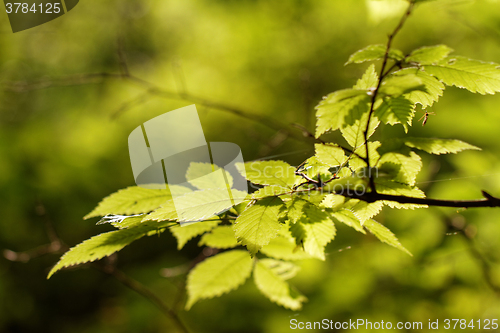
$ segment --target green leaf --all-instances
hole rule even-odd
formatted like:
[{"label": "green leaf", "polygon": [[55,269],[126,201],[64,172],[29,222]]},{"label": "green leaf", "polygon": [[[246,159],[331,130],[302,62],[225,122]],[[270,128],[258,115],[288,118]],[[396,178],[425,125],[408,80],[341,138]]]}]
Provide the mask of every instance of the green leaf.
[{"label": "green leaf", "polygon": [[214,216],[209,220],[204,221],[185,225],[180,225],[178,224],[170,228],[170,230],[177,241],[177,246],[178,250],[182,249],[187,242],[193,238],[200,235],[210,231],[216,227],[221,222],[220,218]]},{"label": "green leaf", "polygon": [[188,299],[185,310],[189,310],[198,300],[216,297],[235,289],[245,282],[246,279],[250,276],[252,268],[252,260],[247,251],[239,250],[234,250],[225,252],[209,258],[199,264],[193,269],[190,272],[187,279],[187,288]]},{"label": "green leaf", "polygon": [[396,166],[397,173],[394,180],[411,186],[415,185],[416,176],[420,171],[422,167],[422,162],[420,156],[415,153],[411,151],[409,156],[394,152],[390,152],[385,154],[380,158],[378,166],[383,169],[384,164],[390,164]]},{"label": "green leaf", "polygon": [[225,226],[220,226],[216,228],[209,233],[204,234],[197,246],[201,246],[205,245],[213,248],[224,249],[236,247],[238,244],[232,226],[224,225]]},{"label": "green leaf", "polygon": [[[377,192],[381,194],[396,195],[411,197],[421,198],[425,198],[425,193],[416,187],[391,181],[390,180],[376,179],[375,182]],[[427,208],[427,205],[417,204],[404,204],[392,201],[384,201],[382,202],[392,208],[403,209]]]},{"label": "green leaf", "polygon": [[[364,133],[368,119],[369,113],[369,109],[366,103],[353,110],[346,118],[346,124],[341,130],[343,137],[347,141],[349,145],[355,149],[361,146],[365,142]],[[371,137],[380,123],[376,116],[371,116],[370,124],[367,135],[367,138]]]},{"label": "green leaf", "polygon": [[280,186],[270,185],[272,186],[266,186],[256,191],[251,194],[252,199],[261,199],[266,197],[284,195],[282,194],[287,194],[291,193],[291,189],[282,187]]},{"label": "green leaf", "polygon": [[[147,213],[154,210],[171,198],[171,194],[170,190],[147,189],[145,188],[135,186],[120,190],[103,199],[94,210],[85,216],[84,219],[111,214],[116,215],[129,215],[143,213]],[[171,186],[177,191],[185,191],[186,193],[190,191],[189,189],[179,186]]]},{"label": "green leaf", "polygon": [[50,271],[47,278],[49,278],[56,272],[62,268],[84,263],[91,262],[101,259],[123,249],[127,245],[140,238],[147,235],[151,231],[166,227],[171,223],[162,223],[152,222],[139,225],[139,226],[117,230],[100,234],[82,242],[69,250],[63,255],[55,266]]},{"label": "green leaf", "polygon": [[372,203],[368,203],[364,201],[355,199],[349,201],[350,205],[346,206],[354,215],[358,219],[362,225],[368,220],[379,213],[383,206],[383,202],[377,201]]},{"label": "green leaf", "polygon": [[365,221],[364,226],[369,231],[381,241],[402,251],[412,256],[412,254],[405,248],[401,244],[395,235],[387,228],[381,224],[375,221],[370,219],[370,220]]},{"label": "green leaf", "polygon": [[500,91],[500,65],[493,63],[484,62],[476,60],[468,59],[464,57],[455,57],[451,58],[447,58],[435,64],[423,66],[425,71],[441,80],[447,85],[466,89],[474,93],[487,94],[493,94]]},{"label": "green leaf", "polygon": [[286,203],[288,211],[287,210],[287,215],[290,222],[295,223],[301,218],[304,213],[305,205],[306,207],[309,203],[308,201],[304,200],[298,196],[294,195],[292,199]]},{"label": "green leaf", "polygon": [[272,301],[286,308],[293,310],[301,310],[303,301],[304,303],[308,299],[290,287],[283,276],[279,274],[279,272],[276,268],[276,260],[264,259],[257,262],[254,271],[254,281],[258,289],[267,297]]},{"label": "green leaf", "polygon": [[144,217],[143,221],[147,221],[151,220],[158,221],[173,221],[178,219],[176,208],[173,200],[168,200],[168,201],[164,203],[161,207],[155,210],[149,214]]},{"label": "green leaf", "polygon": [[410,74],[416,75],[420,79],[422,83],[426,90],[414,90],[407,93],[403,96],[415,104],[417,103],[421,104],[423,108],[425,108],[433,105],[443,94],[445,87],[443,83],[433,76],[416,67],[406,68],[393,73],[394,76],[404,76]]},{"label": "green leaf", "polygon": [[314,257],[325,260],[325,246],[334,238],[336,231],[333,222],[327,214],[315,206],[309,206],[305,211],[305,215],[296,223],[290,226],[290,230],[297,244],[302,244],[304,251]]},{"label": "green leaf", "polygon": [[201,190],[204,189],[226,189],[227,187],[231,188],[233,184],[233,179],[231,175],[227,172],[216,165],[213,165],[209,163],[195,162],[191,162],[186,173],[186,179],[195,187]]},{"label": "green leaf", "polygon": [[236,220],[234,226],[235,234],[239,242],[246,246],[250,253],[253,255],[263,246],[268,244],[270,240],[277,236],[282,224],[278,222],[280,210],[284,204],[280,198],[276,197],[271,197],[260,200],[254,205],[246,209]]},{"label": "green leaf", "polygon": [[344,150],[340,147],[336,145],[332,144],[315,144],[315,149],[317,158],[322,162],[330,166],[330,167],[343,165],[347,161],[347,157],[345,155]]},{"label": "green leaf", "polygon": [[411,53],[405,60],[408,62],[416,62],[424,65],[428,64],[432,64],[440,61],[446,58],[446,57],[454,50],[445,45],[438,45],[434,46],[427,46],[419,48],[411,52]]},{"label": "green leaf", "polygon": [[355,95],[355,96],[338,101],[330,102],[331,98],[328,97],[324,100],[316,107],[317,111],[316,113],[317,119],[316,136],[317,138],[327,131],[331,130],[333,131],[346,126],[347,117],[352,113],[359,114],[364,112],[368,108],[367,104],[370,99],[366,92],[361,90],[362,94]]},{"label": "green leaf", "polygon": [[278,236],[270,241],[268,245],[262,247],[260,252],[267,256],[279,259],[288,260],[299,260],[312,258],[309,254],[305,253],[301,247],[297,247],[294,239],[290,237]]},{"label": "green leaf", "polygon": [[406,133],[408,130],[408,125],[411,125],[411,121],[413,117],[414,113],[414,107],[412,102],[405,98],[401,96],[394,98],[385,98],[383,102],[377,109],[375,112],[375,116],[382,122],[390,125],[401,124],[404,128]]},{"label": "green leaf", "polygon": [[352,211],[346,209],[342,209],[338,211],[331,214],[334,218],[348,226],[354,228],[355,230],[364,234],[366,234],[366,233],[362,226],[360,221],[359,220],[354,214]]},{"label": "green leaf", "polygon": [[405,74],[400,73],[397,75],[392,74],[385,79],[382,84],[379,90],[380,93],[388,96],[395,97],[415,91],[425,91],[425,87],[421,78],[416,75],[411,73]]},{"label": "green leaf", "polygon": [[438,155],[442,154],[455,153],[466,150],[480,150],[482,149],[459,140],[447,139],[423,138],[405,138],[404,143],[409,147],[417,149],[422,150],[430,154],[434,154]]},{"label": "green leaf", "polygon": [[[229,193],[227,189],[207,189],[205,190],[200,190],[188,193],[175,199],[175,206],[178,217],[178,222],[188,222],[201,221],[214,215],[218,215],[232,207],[234,205],[233,200],[229,197]],[[231,192],[233,198],[244,199],[247,195],[247,193],[232,189]]]},{"label": "green leaf", "polygon": [[[381,59],[384,57],[386,50],[386,46],[382,45],[370,45],[360,50],[351,55],[345,65],[353,63],[361,63],[369,61],[373,61]],[[388,58],[398,61],[402,60],[405,57],[401,51],[394,49],[389,50]]]},{"label": "green leaf", "polygon": [[319,206],[332,209],[337,209],[341,207],[344,203],[345,201],[345,197],[340,195],[332,194],[327,194]]},{"label": "green leaf", "polygon": [[358,80],[356,84],[353,88],[356,89],[363,89],[367,90],[376,88],[378,84],[378,76],[376,72],[375,71],[375,65],[371,64],[363,75],[361,79]]},{"label": "green leaf", "polygon": [[244,164],[237,163],[236,166],[240,173],[244,174],[243,169],[246,173],[246,178],[254,184],[265,185],[275,185],[287,188],[292,188],[296,180],[295,169],[287,163],[282,161],[254,161],[252,162],[248,162]]}]

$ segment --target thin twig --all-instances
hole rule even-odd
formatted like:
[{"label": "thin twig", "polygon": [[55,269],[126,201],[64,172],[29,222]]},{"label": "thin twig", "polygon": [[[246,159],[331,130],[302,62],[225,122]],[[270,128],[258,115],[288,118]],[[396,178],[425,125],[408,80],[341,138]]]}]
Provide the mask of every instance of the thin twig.
[{"label": "thin twig", "polygon": [[139,294],[148,300],[161,310],[164,315],[171,319],[174,322],[181,332],[185,333],[189,333],[189,331],[185,324],[183,323],[175,311],[174,311],[167,305],[151,290],[139,282],[133,279],[127,275],[113,267],[112,269],[102,268],[97,268],[107,274],[113,277],[126,286]]},{"label": "thin twig", "polygon": [[[391,71],[384,72],[389,58],[389,54],[392,43],[394,38],[403,26],[407,19],[410,15],[414,6],[414,2],[410,1],[408,8],[396,27],[393,32],[389,35],[383,60],[378,81],[377,86],[373,92],[371,98],[370,108],[367,121],[366,128],[363,133],[364,135],[364,141],[366,152],[366,157],[365,161],[369,170],[371,169],[370,162],[368,139],[368,135],[371,119],[374,112],[374,108],[377,96],[383,80]],[[376,193],[376,189],[374,180],[372,175],[370,175],[369,180],[370,188],[372,192]]]}]

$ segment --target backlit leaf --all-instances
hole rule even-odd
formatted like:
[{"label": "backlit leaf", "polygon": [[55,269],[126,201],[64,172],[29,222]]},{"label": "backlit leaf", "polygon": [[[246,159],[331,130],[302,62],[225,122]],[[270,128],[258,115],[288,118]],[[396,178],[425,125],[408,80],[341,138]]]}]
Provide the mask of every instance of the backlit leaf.
[{"label": "backlit leaf", "polygon": [[190,271],[187,280],[187,288],[188,299],[185,310],[189,310],[198,300],[216,297],[235,289],[244,283],[246,279],[250,276],[252,268],[252,260],[247,251],[237,250],[231,250],[211,257],[203,261]]}]

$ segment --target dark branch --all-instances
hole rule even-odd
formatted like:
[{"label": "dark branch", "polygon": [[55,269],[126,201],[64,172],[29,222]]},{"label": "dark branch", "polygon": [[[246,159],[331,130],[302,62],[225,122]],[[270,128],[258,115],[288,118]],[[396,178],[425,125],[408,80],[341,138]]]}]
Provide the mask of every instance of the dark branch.
[{"label": "dark branch", "polygon": [[335,193],[345,197],[357,199],[371,203],[371,202],[382,201],[391,201],[403,204],[418,204],[431,206],[448,207],[473,208],[474,207],[500,207],[500,199],[492,196],[483,190],[482,193],[485,198],[476,200],[447,200],[423,198],[419,198],[404,196],[383,194],[370,192],[358,194],[354,191],[345,191]]}]

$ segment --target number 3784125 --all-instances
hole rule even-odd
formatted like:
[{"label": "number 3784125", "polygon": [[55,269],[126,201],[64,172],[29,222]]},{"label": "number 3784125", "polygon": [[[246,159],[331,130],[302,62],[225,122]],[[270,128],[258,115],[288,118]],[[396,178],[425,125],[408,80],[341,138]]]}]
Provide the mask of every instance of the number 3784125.
[{"label": "number 3784125", "polygon": [[38,3],[40,4],[34,3],[32,4],[16,2],[5,2],[6,10],[7,14],[16,13],[22,13],[26,14],[30,13],[49,14],[57,14],[62,11],[61,4],[57,2],[55,3]]}]

